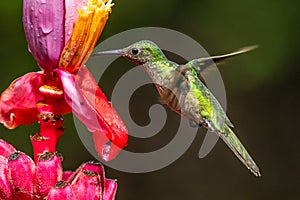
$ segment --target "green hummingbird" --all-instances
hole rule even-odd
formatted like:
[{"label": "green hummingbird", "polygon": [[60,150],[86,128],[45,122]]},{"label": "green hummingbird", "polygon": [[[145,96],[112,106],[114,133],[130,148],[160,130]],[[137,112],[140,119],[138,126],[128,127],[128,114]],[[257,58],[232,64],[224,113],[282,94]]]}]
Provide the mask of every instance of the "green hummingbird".
[{"label": "green hummingbird", "polygon": [[201,72],[214,63],[218,63],[230,57],[241,54],[256,48],[256,46],[248,47],[243,48],[235,52],[219,56],[215,56],[196,59],[189,61],[184,65],[180,65],[172,61],[168,60],[160,48],[154,43],[148,40],[142,40],[122,49],[98,52],[94,53],[93,56],[108,55],[119,55],[143,67],[151,78],[157,89],[163,102],[169,106],[174,111],[179,114],[184,116],[189,119],[192,125],[202,126],[221,137],[222,139],[240,160],[254,175],[259,176],[261,175],[258,167],[247,151],[232,130],[233,126],[223,109],[215,97],[201,80],[200,72]]}]

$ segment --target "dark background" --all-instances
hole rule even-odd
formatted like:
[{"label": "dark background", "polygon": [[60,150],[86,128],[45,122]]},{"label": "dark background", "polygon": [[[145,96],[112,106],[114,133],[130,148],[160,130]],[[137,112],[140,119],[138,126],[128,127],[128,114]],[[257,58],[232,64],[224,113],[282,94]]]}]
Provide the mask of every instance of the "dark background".
[{"label": "dark background", "polygon": [[[300,110],[299,101],[300,72],[298,56],[300,28],[299,1],[294,0],[236,1],[199,0],[183,1],[176,0],[152,1],[130,0],[132,1],[117,1],[100,41],[122,31],[134,28],[152,26],[173,29],[188,35],[196,40],[212,54],[224,53],[246,45],[259,44],[260,48],[249,54],[236,58],[220,69],[227,93],[228,114],[235,125],[235,131],[256,160],[262,172],[262,178],[255,178],[236,158],[220,140],[211,153],[202,160],[197,157],[200,146],[204,137],[204,130],[199,128],[199,133],[189,150],[179,159],[171,165],[161,170],[144,174],[130,174],[106,168],[108,177],[117,178],[119,182],[117,198],[130,200],[141,199],[200,199],[213,200],[218,199],[231,200],[270,199],[274,200],[291,199],[300,199],[299,184],[300,173],[299,134]],[[1,8],[0,17],[0,54],[1,58],[0,91],[4,90],[14,79],[28,72],[39,70],[27,49],[21,19],[22,1],[10,0],[12,1],[0,1]],[[74,128],[72,116],[68,114],[65,125],[66,130],[59,143],[58,149],[64,156],[64,169],[75,169],[83,162],[94,158],[82,146]],[[148,106],[156,102],[157,94],[153,86],[146,86],[137,91],[130,106],[133,117],[139,124],[146,125],[149,121],[146,115]],[[37,125],[19,127],[14,130],[9,130],[0,125],[1,137],[32,156],[31,145],[29,139],[30,134],[38,131]],[[135,151],[158,148],[169,142],[173,136],[166,131],[162,131],[158,136],[144,141],[130,140],[128,149]],[[99,83],[109,97],[115,81],[109,78],[118,71],[118,67],[107,71],[107,76]],[[177,116],[169,111],[170,120],[178,120]],[[128,69],[132,66],[126,62]]]}]

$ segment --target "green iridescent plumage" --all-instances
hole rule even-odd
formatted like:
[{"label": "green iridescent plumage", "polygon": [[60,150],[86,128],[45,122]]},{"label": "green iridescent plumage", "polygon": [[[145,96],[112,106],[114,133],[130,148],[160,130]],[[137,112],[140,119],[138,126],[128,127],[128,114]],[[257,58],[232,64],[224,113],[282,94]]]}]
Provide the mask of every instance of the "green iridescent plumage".
[{"label": "green iridescent plumage", "polygon": [[154,82],[163,102],[167,104],[172,110],[186,117],[193,122],[210,130],[222,138],[222,139],[247,168],[251,170],[256,176],[260,176],[259,169],[253,160],[232,130],[233,124],[231,123],[223,109],[215,97],[200,79],[200,72],[208,67],[215,62],[219,62],[225,59],[251,50],[256,47],[248,47],[226,55],[195,59],[184,65],[180,65],[167,59],[159,47],[154,42],[144,40],[133,44],[123,49],[96,53],[93,55],[118,54],[140,65],[146,70],[153,82]]}]

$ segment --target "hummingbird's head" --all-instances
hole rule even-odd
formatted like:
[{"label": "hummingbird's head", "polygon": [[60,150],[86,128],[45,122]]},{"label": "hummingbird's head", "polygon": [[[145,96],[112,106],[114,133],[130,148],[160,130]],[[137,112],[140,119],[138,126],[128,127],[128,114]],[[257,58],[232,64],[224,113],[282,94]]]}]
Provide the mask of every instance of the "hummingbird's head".
[{"label": "hummingbird's head", "polygon": [[106,51],[98,52],[93,54],[93,56],[104,55],[118,55],[122,56],[135,63],[140,65],[159,60],[164,59],[166,58],[162,51],[161,50],[156,44],[151,41],[147,40],[142,40],[122,49]]},{"label": "hummingbird's head", "polygon": [[143,40],[138,42],[137,42],[127,47],[122,50],[122,56],[133,62],[134,62],[137,64],[144,64],[148,62],[156,61],[158,60],[165,59],[165,56],[161,50],[154,42],[147,40]]}]

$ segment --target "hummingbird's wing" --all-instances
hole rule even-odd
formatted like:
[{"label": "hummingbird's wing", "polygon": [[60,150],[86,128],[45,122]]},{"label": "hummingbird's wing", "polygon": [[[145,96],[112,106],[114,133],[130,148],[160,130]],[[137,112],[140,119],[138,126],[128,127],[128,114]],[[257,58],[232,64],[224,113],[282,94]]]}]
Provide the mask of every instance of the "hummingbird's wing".
[{"label": "hummingbird's wing", "polygon": [[162,103],[167,104],[171,109],[179,114],[181,114],[182,107],[185,103],[185,99],[187,94],[189,90],[189,88],[188,84],[187,84],[184,76],[176,70],[175,71],[174,69],[172,78],[162,86],[160,85],[156,85],[157,88],[160,94],[161,102]]},{"label": "hummingbird's wing", "polygon": [[[227,116],[226,114],[217,100],[201,80],[198,73],[195,69],[185,65],[180,65],[176,70],[178,75],[174,82],[178,85],[180,85],[180,84],[185,86],[185,93],[181,92],[181,95],[184,95],[184,100],[188,96],[189,100],[195,102],[195,104],[199,104],[199,108],[195,108],[196,110],[200,110],[200,112],[213,114],[215,118],[215,123],[221,123],[225,122],[228,126],[233,127],[235,127],[234,126]],[[197,94],[196,98],[195,100],[193,94]],[[190,107],[189,112],[191,112],[192,108],[191,109]],[[188,91],[189,93],[191,95],[188,95]],[[222,125],[219,126],[222,127]]]},{"label": "hummingbird's wing", "polygon": [[222,55],[217,56],[213,56],[195,59],[192,60],[185,64],[188,67],[194,68],[197,72],[199,74],[208,69],[210,69],[208,68],[214,64],[219,65],[226,63],[225,62],[225,61],[234,56],[236,56],[253,50],[257,48],[259,46],[257,45],[252,45],[254,46],[249,46],[241,48],[238,50],[234,52]]},{"label": "hummingbird's wing", "polygon": [[182,73],[180,69],[185,67],[183,66],[179,66],[179,64],[175,70],[173,70],[172,75],[164,85],[165,86],[157,85],[156,86],[160,94],[160,102],[167,105],[171,109],[175,112],[188,118],[190,126],[196,128],[203,125],[204,122],[200,115],[196,120],[193,113],[198,111],[198,107],[195,107],[196,104],[193,104],[188,98],[187,100],[187,96],[190,90],[190,86],[187,82],[186,78]]},{"label": "hummingbird's wing", "polygon": [[[216,99],[210,92],[205,86],[205,82],[201,74],[203,71],[207,71],[207,69],[214,69],[212,68],[208,68],[214,64],[221,64],[226,60],[234,56],[242,54],[253,50],[259,46],[256,45],[252,46],[244,47],[234,52],[222,55],[217,56],[213,56],[196,59],[190,61],[186,64],[184,65],[180,65],[177,69],[178,73],[180,74],[184,74],[189,71],[193,74],[197,74],[197,76],[202,85],[204,86],[203,91],[208,90],[208,92],[205,98],[208,98],[208,96],[211,96],[211,103],[214,104],[214,107],[219,109],[216,111],[222,115],[220,116],[224,116],[224,118],[227,125],[231,127],[234,127],[230,120],[229,119],[224,112],[218,101]],[[224,121],[224,120],[216,120],[219,121]]]}]

